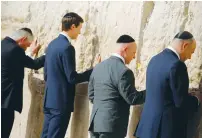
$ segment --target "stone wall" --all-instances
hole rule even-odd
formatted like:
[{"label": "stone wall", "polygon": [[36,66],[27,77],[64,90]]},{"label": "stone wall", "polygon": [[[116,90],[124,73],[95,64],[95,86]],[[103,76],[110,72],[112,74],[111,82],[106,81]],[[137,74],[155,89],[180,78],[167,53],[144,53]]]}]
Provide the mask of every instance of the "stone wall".
[{"label": "stone wall", "polygon": [[[176,33],[181,30],[186,30],[192,32],[197,42],[197,47],[192,59],[186,62],[188,68],[190,80],[190,88],[198,88],[202,75],[202,17],[202,9],[201,11],[202,2],[187,1],[175,2],[155,2],[151,1],[143,2],[97,2],[72,2],[68,1],[48,2],[43,1],[27,2],[11,2],[5,1],[1,3],[1,38],[3,38],[11,33],[12,31],[21,27],[30,27],[33,31],[34,35],[38,38],[43,47],[39,53],[42,54],[46,45],[53,39],[58,36],[61,28],[60,23],[62,17],[66,12],[71,11],[76,12],[84,18],[85,22],[83,25],[82,32],[77,41],[73,42],[76,48],[77,70],[82,71],[93,66],[96,54],[100,53],[105,60],[115,48],[115,40],[122,34],[128,34],[134,37],[138,45],[138,50],[136,58],[129,66],[134,72],[136,80],[135,84],[137,89],[141,90],[145,88],[145,74],[148,63],[151,58],[162,50],[167,47]],[[11,136],[13,138],[28,138],[32,137],[35,138],[39,137],[43,116],[42,112],[43,84],[43,78],[39,77],[40,79],[39,87],[33,89],[30,84],[33,81],[29,81],[31,92],[29,91],[28,86],[27,76],[25,77],[24,94],[24,107],[21,115],[17,114],[13,130]],[[139,107],[131,107],[131,118],[132,120],[129,125],[129,136],[134,130],[141,110],[141,106]],[[88,103],[86,98],[77,101],[81,102],[74,105],[79,108],[75,110],[75,115],[79,115],[85,109],[85,118],[88,118],[91,109],[91,105],[83,104],[82,103]],[[83,128],[86,128],[88,122],[84,122],[84,126],[80,125],[73,121],[74,115],[71,119],[71,129],[68,130],[67,135],[72,138],[76,138],[74,131],[75,131],[75,127],[80,127],[80,134],[86,133]],[[137,62],[141,64],[140,68],[135,67]],[[28,126],[33,123],[33,128]],[[42,68],[39,73],[43,72]],[[37,76],[42,76],[40,75],[34,74]]]}]

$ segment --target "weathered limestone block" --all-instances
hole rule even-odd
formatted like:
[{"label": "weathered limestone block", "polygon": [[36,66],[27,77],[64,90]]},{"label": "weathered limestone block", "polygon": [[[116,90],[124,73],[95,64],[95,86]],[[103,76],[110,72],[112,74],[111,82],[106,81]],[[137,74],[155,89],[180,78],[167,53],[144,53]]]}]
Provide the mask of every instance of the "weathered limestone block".
[{"label": "weathered limestone block", "polygon": [[71,131],[70,138],[88,138],[88,130],[89,124],[90,112],[91,110],[89,106],[88,93],[87,95],[88,89],[88,83],[81,83],[76,86],[76,89],[74,111],[72,114],[72,117],[70,125],[71,125]]},{"label": "weathered limestone block", "polygon": [[130,109],[130,113],[128,127],[127,138],[134,138],[133,133],[134,135],[134,132],[136,129],[138,123],[140,119],[142,109],[143,105],[137,105],[135,106],[131,106]]},{"label": "weathered limestone block", "polygon": [[29,111],[28,122],[27,120],[26,136],[24,137],[29,138],[39,138],[41,134],[41,132],[43,125],[43,118],[44,120],[43,112],[43,102],[44,92],[45,84],[43,80],[43,76],[38,74],[30,73],[28,76],[28,83],[31,94],[31,103]]}]

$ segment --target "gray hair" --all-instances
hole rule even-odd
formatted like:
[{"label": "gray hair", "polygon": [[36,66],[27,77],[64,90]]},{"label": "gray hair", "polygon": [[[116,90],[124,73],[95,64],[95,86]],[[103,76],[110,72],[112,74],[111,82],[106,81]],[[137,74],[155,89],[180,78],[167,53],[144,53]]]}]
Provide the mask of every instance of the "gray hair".
[{"label": "gray hair", "polygon": [[11,38],[14,40],[18,40],[24,37],[26,37],[30,43],[31,42],[33,41],[33,37],[32,33],[30,29],[28,30],[23,28],[21,29],[20,29],[14,32],[10,37]]},{"label": "gray hair", "polygon": [[175,43],[187,42],[191,43],[196,39],[192,38],[188,39],[184,39],[174,38],[173,41]]}]

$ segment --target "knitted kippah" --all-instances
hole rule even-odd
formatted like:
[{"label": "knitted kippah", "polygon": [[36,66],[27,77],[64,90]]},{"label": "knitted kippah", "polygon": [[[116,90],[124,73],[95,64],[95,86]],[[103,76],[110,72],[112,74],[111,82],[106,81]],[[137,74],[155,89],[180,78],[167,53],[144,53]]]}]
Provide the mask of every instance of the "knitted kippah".
[{"label": "knitted kippah", "polygon": [[180,33],[176,34],[174,38],[185,40],[193,38],[193,36],[190,32],[186,31],[181,31],[183,32],[178,32]]}]

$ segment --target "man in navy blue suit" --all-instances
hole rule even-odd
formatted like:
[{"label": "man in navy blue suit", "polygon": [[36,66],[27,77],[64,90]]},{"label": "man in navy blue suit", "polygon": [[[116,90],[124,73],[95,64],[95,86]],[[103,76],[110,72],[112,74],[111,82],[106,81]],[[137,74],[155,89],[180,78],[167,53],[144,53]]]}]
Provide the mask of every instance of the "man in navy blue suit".
[{"label": "man in navy blue suit", "polygon": [[45,91],[44,104],[44,122],[43,131],[41,137],[44,138],[64,138],[68,125],[71,114],[73,112],[74,104],[75,88],[75,84],[83,82],[88,81],[92,71],[92,69],[81,73],[76,72],[75,54],[75,50],[71,43],[71,39],[76,39],[79,34],[82,27],[83,19],[77,14],[72,12],[66,14],[62,19],[62,31],[59,36],[50,43],[47,49],[46,56],[44,71],[44,75],[46,83]]},{"label": "man in navy blue suit", "polygon": [[[1,127],[1,137],[4,138],[9,138],[12,128],[14,121],[14,112],[16,111],[20,113],[22,112],[23,104],[23,88],[24,72],[24,68],[36,69],[36,70],[44,66],[45,59],[45,55],[42,56],[36,59],[32,59],[32,57],[29,57],[37,53],[40,47],[41,46],[37,44],[37,40],[33,41],[34,36],[30,28],[22,28],[18,30],[17,30],[12,33],[12,35],[5,37],[1,42],[1,121],[2,119]],[[31,51],[30,56],[27,56],[25,52],[28,47],[31,47]]]},{"label": "man in navy blue suit", "polygon": [[157,55],[153,57],[149,63],[147,70],[146,79],[146,88],[147,90],[146,95],[146,99],[139,124],[137,129],[134,135],[139,138],[187,138],[186,134],[188,119],[188,113],[197,111],[198,106],[201,100],[200,95],[195,95],[193,96],[188,94],[189,80],[186,66],[184,62],[188,59],[191,59],[191,55],[194,53],[196,46],[196,42],[194,39],[192,34],[186,31],[184,31],[179,33],[175,36],[171,46],[167,48]]}]

